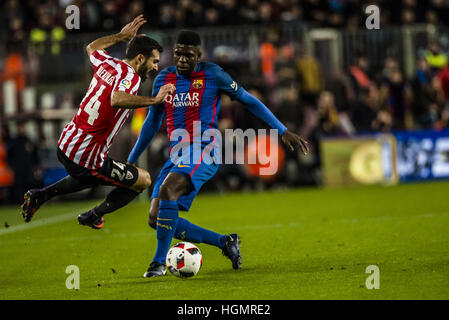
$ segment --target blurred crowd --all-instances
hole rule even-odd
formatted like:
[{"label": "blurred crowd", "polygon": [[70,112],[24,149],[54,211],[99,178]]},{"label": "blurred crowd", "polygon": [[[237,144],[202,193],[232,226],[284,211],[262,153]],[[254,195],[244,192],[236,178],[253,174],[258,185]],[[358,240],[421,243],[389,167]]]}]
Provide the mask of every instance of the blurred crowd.
[{"label": "blurred crowd", "polygon": [[[351,135],[356,133],[387,132],[394,130],[432,129],[440,130],[449,126],[449,73],[448,56],[441,48],[438,41],[434,40],[429,43],[426,49],[418,54],[414,77],[408,78],[402,70],[400,63],[396,57],[387,57],[383,62],[382,68],[373,68],[363,52],[358,52],[346,70],[323,70],[318,60],[301,46],[296,54],[293,47],[287,44],[280,47],[271,42],[263,43],[260,50],[261,64],[261,72],[265,80],[263,85],[270,90],[258,90],[262,92],[270,92],[267,103],[273,106],[279,117],[294,130],[310,131],[307,127],[317,126],[322,134],[333,135]],[[267,46],[273,50],[274,59],[268,65],[264,65]]]},{"label": "blurred crowd", "polygon": [[[75,4],[80,8],[81,18],[81,32],[105,32],[119,30],[124,24],[140,13],[144,13],[153,28],[205,27],[214,26],[255,24],[265,24],[296,21],[304,21],[317,24],[322,27],[353,28],[364,26],[366,4],[377,4],[381,9],[381,26],[391,25],[423,23],[434,24],[445,23],[449,17],[449,3],[445,0],[318,0],[191,0],[154,0],[150,1],[133,0],[5,0],[0,5],[0,29],[13,40],[24,40],[30,32],[48,31],[64,24],[66,16],[65,9],[69,4]],[[58,38],[62,35],[49,35]]]},{"label": "blurred crowd", "polygon": [[[311,142],[312,154],[306,157],[294,152],[285,152],[284,166],[275,179],[262,179],[249,175],[244,166],[234,165],[221,166],[216,177],[207,188],[218,190],[239,190],[243,188],[308,185],[321,184],[319,140],[324,136],[347,136],[366,133],[424,129],[440,130],[449,127],[449,69],[447,53],[437,40],[429,41],[416,55],[415,73],[411,77],[404,74],[402,57],[390,56],[374,65],[363,51],[356,52],[347,66],[328,70],[304,43],[282,41],[276,29],[271,29],[260,43],[258,68],[255,72],[247,61],[235,61],[225,52],[207,58],[217,63],[251,93],[263,101],[288,128]],[[358,28],[364,24],[364,6],[367,1],[349,0],[248,0],[244,1],[228,0],[195,1],[191,0],[163,1],[118,0],[114,1],[28,1],[8,0],[0,3],[0,30],[6,30],[7,45],[0,49],[0,81],[13,79],[19,92],[26,86],[26,79],[31,80],[51,68],[63,71],[82,65],[86,57],[74,54],[70,65],[59,68],[56,60],[50,60],[51,66],[39,65],[34,58],[49,47],[52,54],[59,54],[67,31],[63,29],[66,5],[75,4],[81,8],[81,28],[78,32],[106,32],[118,31],[127,22],[143,11],[153,28],[175,28],[234,25],[239,24],[265,24],[294,21],[306,21],[324,27]],[[42,184],[42,165],[37,146],[27,137],[21,124],[17,136],[11,137],[5,129],[0,137],[0,186],[11,180],[11,170],[16,172],[14,184],[9,194],[19,201],[24,189]],[[419,22],[438,24],[448,20],[449,0],[413,0],[391,1],[369,1],[381,6],[381,25],[411,24]],[[232,128],[265,128],[265,124],[248,112],[239,104],[223,95],[219,126],[221,130]],[[168,156],[168,143],[163,126],[150,148],[150,172],[157,172]],[[84,94],[85,86],[70,94],[71,103],[75,109]],[[125,158],[135,140],[135,135],[118,146]],[[31,42],[24,51],[17,48]],[[91,76],[84,71],[86,79],[80,79],[80,84]],[[17,159],[26,159],[29,163],[24,165]],[[3,196],[0,187],[0,203]],[[138,117],[145,117],[139,112]]]}]

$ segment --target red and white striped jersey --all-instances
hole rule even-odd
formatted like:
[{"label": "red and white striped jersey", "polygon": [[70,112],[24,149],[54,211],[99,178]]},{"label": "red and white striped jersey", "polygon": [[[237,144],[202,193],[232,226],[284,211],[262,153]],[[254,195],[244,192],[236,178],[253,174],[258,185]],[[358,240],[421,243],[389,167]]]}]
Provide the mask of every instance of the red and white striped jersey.
[{"label": "red and white striped jersey", "polygon": [[133,95],[137,93],[141,81],[140,77],[129,64],[123,61],[107,55],[105,51],[97,50],[90,55],[90,60],[93,66],[95,73],[93,77],[88,90],[80,105],[79,111],[72,121],[65,126],[57,146],[63,151],[68,158],[78,165],[93,170],[101,168],[115,137],[130,114],[130,109],[114,108],[111,105],[111,98],[114,91],[120,90]]}]

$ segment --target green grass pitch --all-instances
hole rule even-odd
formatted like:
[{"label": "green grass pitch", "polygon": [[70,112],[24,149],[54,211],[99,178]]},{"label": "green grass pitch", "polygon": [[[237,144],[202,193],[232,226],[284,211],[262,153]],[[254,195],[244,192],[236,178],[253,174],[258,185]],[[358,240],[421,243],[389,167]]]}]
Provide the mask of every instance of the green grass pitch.
[{"label": "green grass pitch", "polygon": [[[22,223],[18,208],[0,207],[0,299],[277,299],[449,299],[449,182],[385,186],[336,189],[304,189],[263,193],[245,193],[221,195],[201,195],[197,197],[189,213],[180,213],[192,222],[222,233],[238,232],[242,240],[243,269],[235,271],[217,248],[199,243],[203,256],[203,265],[198,275],[188,279],[180,279],[170,275],[149,280],[142,277],[155,251],[157,235],[147,224],[149,204],[136,202],[106,217],[105,227],[101,230],[95,230],[77,225],[76,215],[90,208],[95,202],[64,203],[52,202],[44,205],[29,224]],[[68,276],[65,272],[68,265],[77,265],[80,271],[80,290],[68,290],[65,285]],[[365,268],[376,264],[379,268],[380,289],[367,290],[365,284],[368,275]]]}]

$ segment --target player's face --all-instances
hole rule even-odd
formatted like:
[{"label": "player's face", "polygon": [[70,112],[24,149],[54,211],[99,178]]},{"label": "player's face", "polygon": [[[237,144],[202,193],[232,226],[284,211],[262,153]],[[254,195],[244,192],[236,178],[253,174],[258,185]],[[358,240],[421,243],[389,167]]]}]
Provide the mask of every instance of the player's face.
[{"label": "player's face", "polygon": [[139,68],[138,73],[141,78],[141,82],[143,82],[148,78],[150,74],[155,73],[158,71],[159,64],[160,58],[160,54],[158,50],[154,49],[153,51],[153,55],[144,61],[140,67]]},{"label": "player's face", "polygon": [[186,45],[176,44],[174,50],[174,63],[177,69],[177,72],[181,75],[187,75],[193,72],[201,56],[201,52],[199,46]]}]

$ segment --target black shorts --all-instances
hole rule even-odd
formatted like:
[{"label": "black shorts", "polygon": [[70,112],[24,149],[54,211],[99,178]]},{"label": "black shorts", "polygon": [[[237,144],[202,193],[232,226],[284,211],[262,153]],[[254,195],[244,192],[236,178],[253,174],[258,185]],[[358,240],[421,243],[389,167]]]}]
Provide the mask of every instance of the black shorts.
[{"label": "black shorts", "polygon": [[57,147],[57,156],[59,160],[63,165],[71,177],[76,179],[85,184],[92,185],[108,185],[119,186],[129,188],[135,184],[138,178],[138,171],[136,167],[119,161],[114,160],[109,157],[106,158],[102,167],[98,170],[92,170],[79,166],[72,161]]}]

